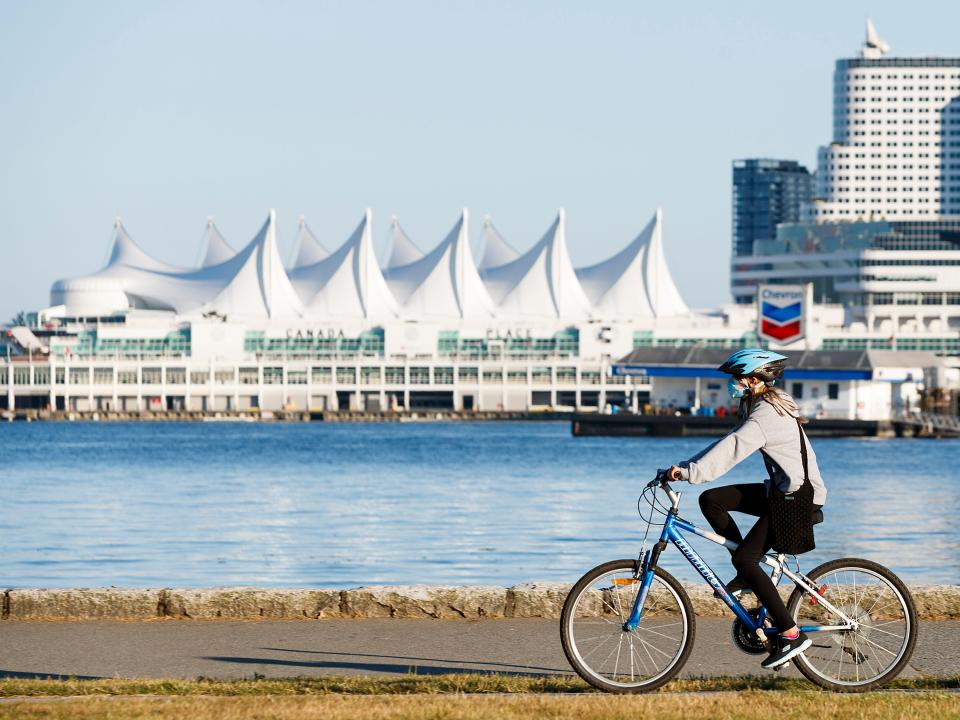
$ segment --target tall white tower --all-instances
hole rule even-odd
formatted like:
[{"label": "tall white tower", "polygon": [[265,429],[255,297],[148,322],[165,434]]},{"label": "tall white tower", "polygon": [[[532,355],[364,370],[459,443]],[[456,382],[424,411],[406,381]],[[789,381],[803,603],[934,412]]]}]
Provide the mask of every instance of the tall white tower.
[{"label": "tall white tower", "polygon": [[960,215],[960,58],[886,58],[889,49],[868,18],[866,37],[859,58],[837,60],[834,78],[833,140],[829,146],[819,148],[816,196],[808,218],[819,222],[875,219],[896,220],[935,220],[948,215]]}]

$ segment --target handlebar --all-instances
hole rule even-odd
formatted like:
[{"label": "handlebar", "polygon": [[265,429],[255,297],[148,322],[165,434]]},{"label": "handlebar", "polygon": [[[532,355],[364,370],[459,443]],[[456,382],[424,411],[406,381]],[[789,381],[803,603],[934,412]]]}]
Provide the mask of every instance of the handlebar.
[{"label": "handlebar", "polygon": [[647,489],[659,486],[666,492],[671,502],[672,509],[675,511],[677,510],[680,498],[680,493],[675,492],[670,486],[671,480],[668,479],[668,475],[669,469],[658,469],[656,477],[646,485]]},{"label": "handlebar", "polygon": [[656,475],[655,479],[651,481],[650,486],[658,484],[664,485],[669,482],[673,482],[678,481],[669,476],[670,468],[666,469],[658,469]]}]

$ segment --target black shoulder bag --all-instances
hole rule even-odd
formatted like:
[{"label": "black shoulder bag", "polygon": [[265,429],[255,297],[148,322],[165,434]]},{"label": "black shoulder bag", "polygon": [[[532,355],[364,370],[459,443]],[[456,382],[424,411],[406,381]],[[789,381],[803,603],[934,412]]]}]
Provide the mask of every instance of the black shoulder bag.
[{"label": "black shoulder bag", "polygon": [[813,515],[815,511],[813,502],[814,488],[808,477],[808,457],[802,427],[798,419],[797,424],[800,440],[800,446],[804,477],[802,487],[791,493],[784,493],[777,486],[775,470],[776,464],[763,452],[763,456],[771,481],[771,486],[768,499],[771,547],[779,553],[794,555],[805,553],[815,548]]}]

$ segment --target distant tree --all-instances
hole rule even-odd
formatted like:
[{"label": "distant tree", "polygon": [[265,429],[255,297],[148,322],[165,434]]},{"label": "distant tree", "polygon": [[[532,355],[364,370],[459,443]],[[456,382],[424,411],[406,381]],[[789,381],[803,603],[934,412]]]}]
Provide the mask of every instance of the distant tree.
[{"label": "distant tree", "polygon": [[27,323],[26,315],[25,311],[21,310],[13,316],[9,322],[10,327],[25,326]]}]

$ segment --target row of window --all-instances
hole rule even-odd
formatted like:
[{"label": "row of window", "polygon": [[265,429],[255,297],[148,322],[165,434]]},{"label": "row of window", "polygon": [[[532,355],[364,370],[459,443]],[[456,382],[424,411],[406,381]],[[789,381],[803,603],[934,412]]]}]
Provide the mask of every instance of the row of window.
[{"label": "row of window", "polygon": [[889,338],[885,339],[871,338],[824,338],[821,348],[825,350],[843,350],[858,351],[870,349],[881,350],[916,351],[925,351],[940,354],[960,354],[960,337],[930,338]]},{"label": "row of window", "polygon": [[[910,85],[898,86],[894,85],[888,86],[859,86],[849,85],[845,88],[848,93],[879,92],[893,93],[896,92],[960,92],[960,87],[940,85],[936,86],[914,86]],[[844,93],[836,93],[842,98]],[[896,97],[890,97],[889,100],[896,100]],[[909,100],[912,98],[903,98]]]},{"label": "row of window", "polygon": [[937,292],[914,292],[896,293],[889,292],[885,293],[872,293],[870,303],[876,305],[915,305],[919,304],[928,305],[960,305],[960,292],[947,292],[943,293]]},{"label": "row of window", "polygon": [[[481,374],[478,367],[432,367],[427,366],[347,367],[320,366],[304,370],[286,370],[287,385],[307,385],[309,379],[314,385],[332,384],[334,377],[339,385],[378,385],[383,384],[410,385],[453,385],[455,375],[459,383],[474,384],[481,382],[499,384],[505,382],[516,384],[553,384],[553,377],[549,366],[533,367],[528,369],[485,368]],[[68,368],[59,367],[54,369],[54,384],[63,385],[68,377],[71,385],[87,385],[91,383],[95,385],[112,385],[114,380],[114,368]],[[12,368],[13,385],[40,386],[50,385],[50,367],[37,365]],[[233,369],[214,371],[215,381],[220,384],[232,384],[237,377],[240,385],[256,385],[260,383],[258,368],[240,368],[236,374]],[[284,382],[284,367],[263,367],[263,385],[278,385]],[[555,367],[556,384],[577,384],[577,367]],[[163,379],[164,368],[142,368],[143,385],[160,385]],[[171,385],[185,384],[188,373],[185,368],[166,368],[166,384]],[[137,385],[137,370],[120,369],[116,371],[116,383],[122,385]],[[597,368],[580,370],[580,382],[584,384],[601,384],[601,371]],[[209,383],[210,373],[205,370],[190,370],[190,383],[200,385]],[[608,377],[607,384],[622,384],[626,381],[621,377]],[[7,384],[7,368],[0,368],[0,384]]]},{"label": "row of window", "polygon": [[[851,157],[864,159],[868,156],[864,153],[835,152],[829,154],[830,160],[839,159],[847,159]],[[877,159],[887,159],[900,157],[897,152],[886,152],[884,153],[871,153],[869,157]],[[904,153],[902,158],[914,158],[913,153]],[[917,156],[923,158],[930,157],[930,153],[919,153]],[[898,163],[892,163],[886,167],[893,168],[899,167]],[[882,166],[878,166],[871,165],[870,168],[881,169]],[[849,165],[841,166],[845,169],[849,169]],[[832,170],[834,165],[830,165]],[[861,165],[856,167],[866,167]],[[933,154],[935,158],[937,154]]]},{"label": "row of window", "polygon": [[244,339],[244,352],[263,356],[296,357],[313,357],[324,356],[351,357],[359,355],[370,357],[384,357],[384,331],[378,327],[353,338],[344,337],[306,336],[298,336],[282,338],[268,338],[261,332],[248,332]]},{"label": "row of window", "polygon": [[191,354],[191,338],[189,329],[183,329],[161,338],[100,338],[95,331],[85,331],[80,333],[72,345],[54,345],[52,349],[55,355],[63,356],[69,354],[85,357],[126,357],[130,358],[153,357],[185,357]]},{"label": "row of window", "polygon": [[[804,397],[804,383],[800,382],[793,382],[790,386],[790,394],[796,399],[801,401]],[[838,400],[840,388],[839,383],[828,383],[827,388],[827,397],[831,400]],[[811,392],[811,399],[816,399],[817,395],[813,392]]]},{"label": "row of window", "polygon": [[761,341],[755,333],[751,332],[739,337],[715,338],[668,337],[654,338],[649,331],[636,331],[633,336],[633,348],[647,347],[670,348],[679,348],[702,347],[716,349],[734,349],[746,346],[756,346],[766,347],[765,341]]},{"label": "row of window", "polygon": [[549,338],[511,337],[497,339],[487,338],[461,338],[458,331],[441,331],[438,336],[437,355],[444,357],[456,357],[474,359],[501,357],[519,358],[548,357],[574,357],[579,355],[579,332],[575,330],[564,330]]},{"label": "row of window", "polygon": [[[827,208],[815,210],[815,214],[824,216],[835,215],[849,215],[860,216],[861,210],[832,209]],[[932,212],[925,209],[916,210],[908,209],[901,210],[893,209],[885,209],[884,214],[901,214],[908,215],[917,214],[919,215],[936,214]]]},{"label": "row of window", "polygon": [[[858,103],[914,102],[914,98],[910,97],[903,97],[898,99],[897,97],[866,97],[861,96],[857,97],[847,98],[847,102]],[[926,102],[933,102],[944,103],[948,100],[942,96],[935,97],[917,98],[917,103]],[[938,108],[922,108],[916,108],[917,112],[937,112]],[[914,108],[900,108],[904,112],[912,112]],[[887,109],[893,111],[896,109]]]},{"label": "row of window", "polygon": [[854,264],[860,267],[879,266],[901,267],[902,266],[955,266],[960,265],[960,259],[859,259]]},{"label": "row of window", "polygon": [[831,202],[842,204],[865,204],[884,205],[890,203],[905,203],[932,204],[936,205],[940,202],[940,198],[936,197],[893,197],[881,198],[877,197],[867,198],[848,198],[841,196],[848,193],[853,193],[853,191],[845,188],[840,188],[835,193],[841,197],[832,198]]}]

